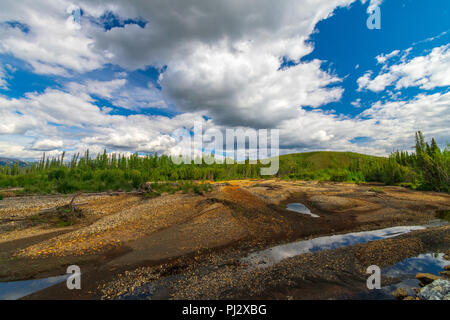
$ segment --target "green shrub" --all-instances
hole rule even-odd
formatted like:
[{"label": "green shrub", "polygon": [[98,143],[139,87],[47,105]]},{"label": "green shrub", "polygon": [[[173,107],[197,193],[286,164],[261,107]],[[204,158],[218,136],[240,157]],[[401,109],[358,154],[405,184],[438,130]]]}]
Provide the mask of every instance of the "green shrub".
[{"label": "green shrub", "polygon": [[56,191],[60,193],[64,193],[65,194],[74,192],[78,190],[79,190],[78,186],[73,182],[66,179],[62,180],[57,180],[55,186]]},{"label": "green shrub", "polygon": [[61,168],[53,169],[49,171],[48,176],[48,180],[58,180],[63,179],[66,177],[67,173],[67,169],[62,167]]}]

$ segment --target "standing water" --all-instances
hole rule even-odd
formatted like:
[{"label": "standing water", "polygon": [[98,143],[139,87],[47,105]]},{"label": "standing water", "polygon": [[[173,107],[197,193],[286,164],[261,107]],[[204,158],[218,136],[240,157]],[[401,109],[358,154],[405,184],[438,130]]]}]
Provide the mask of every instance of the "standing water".
[{"label": "standing water", "polygon": [[416,273],[429,273],[440,277],[440,273],[450,262],[443,258],[444,254],[442,253],[427,253],[418,255],[418,256],[405,259],[391,266],[384,268],[380,273],[385,277],[397,280],[397,283],[390,285],[383,285],[380,290],[373,290],[369,292],[365,292],[356,297],[358,299],[397,299],[391,294],[398,288],[404,288],[410,296],[414,297],[415,295],[413,288],[420,288],[419,282],[416,278]]},{"label": "standing water", "polygon": [[51,277],[47,278],[32,280],[19,281],[7,282],[0,282],[0,300],[14,300],[19,299],[35,292],[37,292],[64,281],[70,276],[68,275],[63,275],[61,276]]},{"label": "standing water", "polygon": [[319,216],[315,214],[312,213],[309,208],[307,208],[304,204],[298,203],[291,203],[287,205],[287,210],[292,211],[293,211],[304,214],[309,215],[312,217],[317,218],[319,218]]},{"label": "standing water", "polygon": [[255,267],[265,267],[273,265],[284,259],[296,256],[301,254],[315,252],[323,250],[329,250],[361,243],[366,243],[372,241],[390,238],[416,230],[421,230],[426,228],[422,226],[399,226],[378,230],[350,233],[345,234],[320,237],[308,240],[299,241],[277,246],[261,251],[253,253],[242,259],[243,262]]}]

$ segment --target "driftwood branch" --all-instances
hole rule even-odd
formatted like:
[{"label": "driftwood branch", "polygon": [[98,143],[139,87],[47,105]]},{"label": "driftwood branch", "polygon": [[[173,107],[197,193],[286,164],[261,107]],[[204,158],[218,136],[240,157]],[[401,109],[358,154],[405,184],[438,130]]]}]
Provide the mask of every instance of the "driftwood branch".
[{"label": "driftwood branch", "polygon": [[79,192],[72,197],[72,199],[69,204],[69,207],[72,213],[74,210],[74,208],[73,203],[76,198],[80,196],[83,192],[81,191]]}]

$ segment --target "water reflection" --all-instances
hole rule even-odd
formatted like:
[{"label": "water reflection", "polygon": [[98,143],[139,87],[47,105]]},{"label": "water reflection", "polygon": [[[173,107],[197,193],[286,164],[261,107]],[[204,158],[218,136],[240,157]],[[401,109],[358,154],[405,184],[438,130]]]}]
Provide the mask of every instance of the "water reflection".
[{"label": "water reflection", "polygon": [[315,214],[312,213],[309,208],[307,208],[304,204],[300,203],[291,203],[289,204],[288,204],[286,209],[292,211],[293,211],[304,214],[309,215],[312,217],[317,218],[319,218],[319,216]]},{"label": "water reflection", "polygon": [[415,296],[414,288],[420,288],[419,282],[415,277],[417,273],[430,273],[436,275],[440,275],[439,272],[443,270],[444,267],[450,263],[442,257],[445,255],[442,253],[428,253],[426,254],[421,254],[415,257],[408,258],[397,263],[382,270],[382,276],[396,279],[398,282],[394,284],[382,286],[381,290],[374,290],[369,292],[365,292],[355,298],[360,299],[397,299],[391,294],[398,288],[402,288],[406,290],[410,296]]},{"label": "water reflection", "polygon": [[416,257],[409,258],[402,261],[394,265],[383,270],[383,275],[390,277],[399,278],[414,277],[418,273],[430,273],[438,275],[449,262],[443,258],[444,254],[433,254],[430,253],[426,254],[422,254]]},{"label": "water reflection", "polygon": [[426,228],[422,226],[402,226],[398,227],[394,227],[378,230],[350,233],[339,235],[328,236],[320,237],[308,240],[299,241],[274,247],[261,251],[253,253],[242,259],[243,262],[255,267],[266,267],[277,263],[284,259],[306,253],[316,252],[323,250],[329,250],[356,244],[365,243],[372,241],[390,238],[416,230],[421,230]]},{"label": "water reflection", "polygon": [[69,275],[63,275],[61,276],[51,277],[47,278],[32,280],[19,281],[9,282],[0,282],[0,300],[14,300],[19,299],[30,294],[34,293],[64,281],[68,278]]}]

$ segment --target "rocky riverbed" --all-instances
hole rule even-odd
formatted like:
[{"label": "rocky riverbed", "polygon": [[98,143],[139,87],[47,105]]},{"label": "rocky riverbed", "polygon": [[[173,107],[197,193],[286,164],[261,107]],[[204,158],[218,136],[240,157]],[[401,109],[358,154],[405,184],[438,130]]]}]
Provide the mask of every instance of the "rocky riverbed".
[{"label": "rocky riverbed", "polygon": [[[6,198],[0,202],[0,281],[24,280],[63,275],[67,266],[71,264],[79,265],[83,272],[83,291],[68,291],[62,283],[33,294],[28,298],[159,298],[163,299],[232,298],[319,299],[355,297],[360,292],[365,290],[365,270],[371,263],[384,267],[421,253],[446,251],[450,248],[449,227],[439,225],[386,239],[293,256],[267,268],[249,269],[241,259],[253,252],[282,244],[326,236],[401,226],[423,226],[435,219],[436,210],[450,210],[450,195],[441,193],[413,191],[399,187],[378,187],[375,193],[370,185],[297,181],[293,182],[272,180],[247,180],[213,184],[213,190],[206,194],[165,194],[158,198],[148,199],[138,194],[88,194],[77,197],[75,202],[82,214],[69,225],[61,225],[39,213],[49,208],[67,205],[72,196],[41,196]],[[314,216],[287,210],[289,203],[303,204]]]}]

